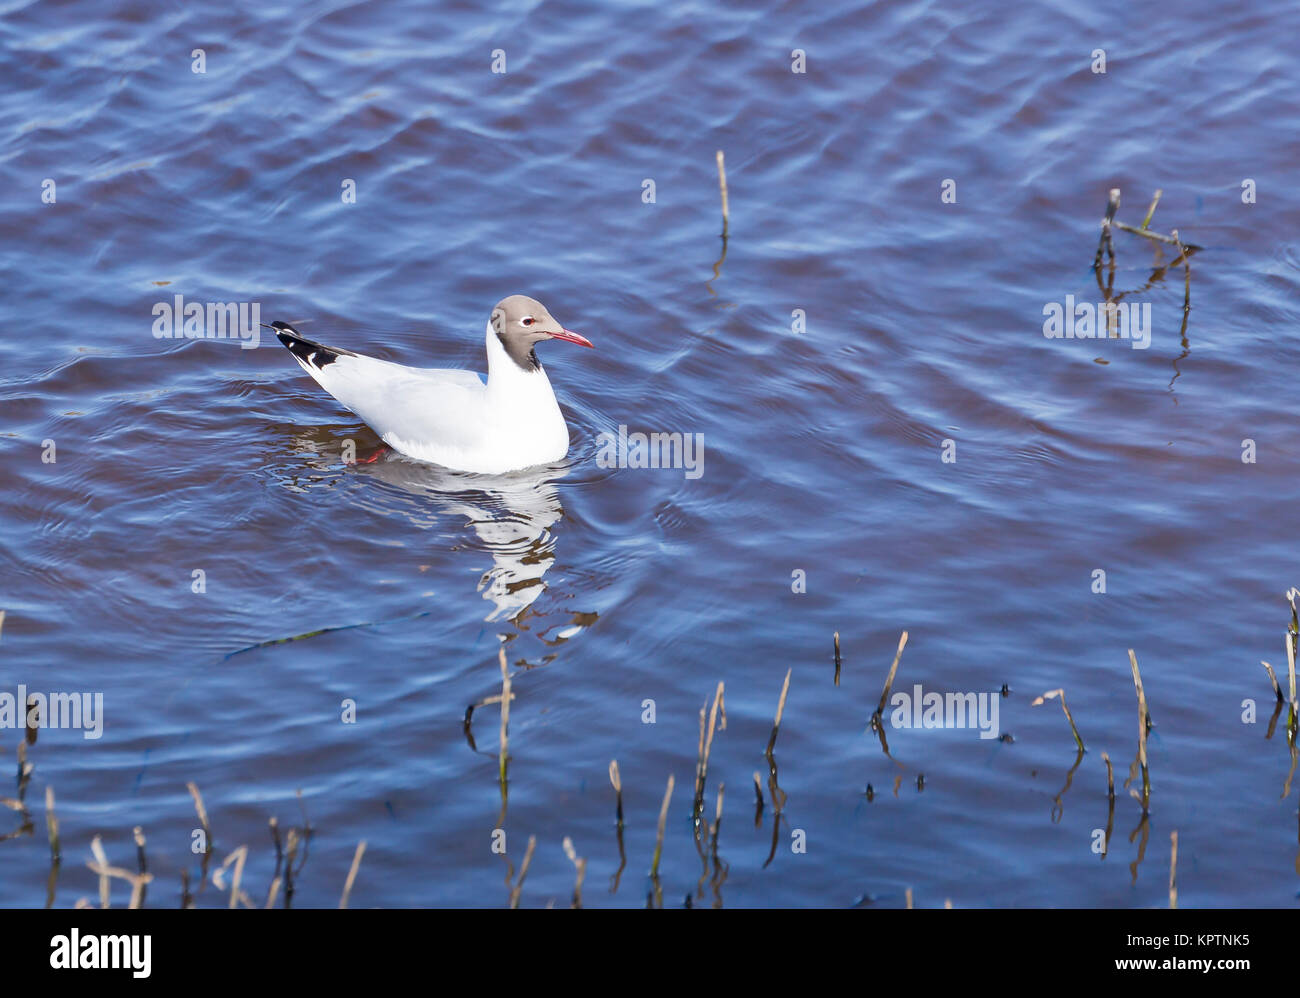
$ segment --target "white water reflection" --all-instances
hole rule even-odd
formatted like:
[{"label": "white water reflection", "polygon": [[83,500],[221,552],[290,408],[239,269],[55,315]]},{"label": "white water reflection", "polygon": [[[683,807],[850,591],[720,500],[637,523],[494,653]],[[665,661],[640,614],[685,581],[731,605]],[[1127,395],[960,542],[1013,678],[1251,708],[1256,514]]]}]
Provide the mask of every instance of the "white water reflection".
[{"label": "white water reflection", "polygon": [[357,470],[425,501],[403,512],[422,527],[447,515],[464,516],[493,561],[482,575],[478,589],[493,606],[485,621],[514,620],[545,591],[544,575],[555,562],[555,525],[564,515],[555,482],[569,472],[565,464],[550,465],[504,475],[469,475],[418,462],[387,452],[372,463],[356,466]]}]

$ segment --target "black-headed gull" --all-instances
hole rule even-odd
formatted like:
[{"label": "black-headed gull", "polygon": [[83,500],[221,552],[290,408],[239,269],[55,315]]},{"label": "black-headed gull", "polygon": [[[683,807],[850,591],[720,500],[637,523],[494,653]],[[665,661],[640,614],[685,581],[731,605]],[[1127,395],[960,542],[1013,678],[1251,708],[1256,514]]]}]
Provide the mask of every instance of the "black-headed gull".
[{"label": "black-headed gull", "polygon": [[569,447],[568,429],[546,374],[533,350],[538,341],[556,339],[593,347],[587,339],[562,327],[539,301],[522,295],[510,295],[495,306],[486,327],[487,383],[472,371],[408,367],[307,340],[287,323],[278,320],[270,325],[301,366],[330,394],[369,425],[387,444],[405,455],[461,471],[495,474],[561,461]]}]

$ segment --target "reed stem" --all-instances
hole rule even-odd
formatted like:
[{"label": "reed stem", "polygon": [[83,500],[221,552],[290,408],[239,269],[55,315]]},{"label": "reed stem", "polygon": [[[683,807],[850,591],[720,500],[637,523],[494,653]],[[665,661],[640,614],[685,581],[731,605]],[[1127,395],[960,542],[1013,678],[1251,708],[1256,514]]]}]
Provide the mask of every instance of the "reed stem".
[{"label": "reed stem", "polygon": [[661,854],[668,810],[675,783],[675,777],[671,774],[668,778],[666,790],[661,807],[658,823],[656,843],[650,875],[653,879],[658,876],[658,870]]},{"label": "reed stem", "polygon": [[723,220],[722,238],[725,240],[728,236],[729,228],[729,203],[723,150],[717,150],[716,157],[719,179]]},{"label": "reed stem", "polygon": [[1043,704],[1045,700],[1059,698],[1064,713],[1067,718],[1080,753],[1086,751],[1083,741],[1074,722],[1065,700],[1064,688],[1059,688],[1055,690],[1049,691],[1038,697],[1032,702],[1031,706],[1037,706]]},{"label": "reed stem", "polygon": [[344,887],[339,904],[339,909],[347,909],[349,898],[355,881],[361,860],[366,850],[367,843],[364,839],[359,841],[354,856]]},{"label": "reed stem", "polygon": [[873,716],[877,720],[882,716],[901,658],[909,636],[907,631],[903,631],[877,708]]}]

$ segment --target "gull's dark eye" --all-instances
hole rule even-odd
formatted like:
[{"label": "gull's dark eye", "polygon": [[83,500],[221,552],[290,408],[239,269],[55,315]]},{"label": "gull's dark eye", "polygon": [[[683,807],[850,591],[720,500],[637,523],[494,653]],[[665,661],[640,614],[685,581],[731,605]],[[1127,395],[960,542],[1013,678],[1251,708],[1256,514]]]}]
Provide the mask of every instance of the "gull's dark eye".
[{"label": "gull's dark eye", "polygon": [[531,326],[536,320],[532,317],[526,317],[521,320],[523,325],[527,326]]}]

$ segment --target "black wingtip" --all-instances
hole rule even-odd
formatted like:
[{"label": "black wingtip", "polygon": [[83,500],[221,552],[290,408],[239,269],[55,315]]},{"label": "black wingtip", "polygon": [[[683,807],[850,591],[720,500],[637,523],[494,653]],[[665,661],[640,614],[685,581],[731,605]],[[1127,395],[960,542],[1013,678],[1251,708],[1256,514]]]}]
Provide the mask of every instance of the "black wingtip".
[{"label": "black wingtip", "polygon": [[279,340],[290,352],[304,364],[314,369],[319,370],[334,362],[341,356],[356,356],[351,351],[330,347],[304,338],[288,323],[277,320],[270,324],[270,328],[274,329]]}]

